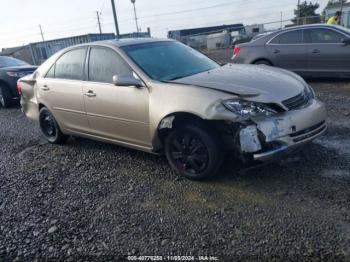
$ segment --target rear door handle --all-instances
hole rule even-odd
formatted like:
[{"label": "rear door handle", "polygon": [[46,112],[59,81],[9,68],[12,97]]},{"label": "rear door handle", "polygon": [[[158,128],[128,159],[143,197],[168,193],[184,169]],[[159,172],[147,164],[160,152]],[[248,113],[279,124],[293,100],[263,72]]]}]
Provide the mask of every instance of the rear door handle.
[{"label": "rear door handle", "polygon": [[315,54],[321,53],[320,52],[320,50],[316,49],[315,49],[311,52]]},{"label": "rear door handle", "polygon": [[51,89],[46,85],[45,85],[40,89],[44,91],[48,91]]},{"label": "rear door handle", "polygon": [[96,97],[96,94],[91,90],[89,91],[86,93],[85,92],[85,96],[90,97]]},{"label": "rear door handle", "polygon": [[272,52],[276,54],[280,53],[280,50],[276,49]]}]

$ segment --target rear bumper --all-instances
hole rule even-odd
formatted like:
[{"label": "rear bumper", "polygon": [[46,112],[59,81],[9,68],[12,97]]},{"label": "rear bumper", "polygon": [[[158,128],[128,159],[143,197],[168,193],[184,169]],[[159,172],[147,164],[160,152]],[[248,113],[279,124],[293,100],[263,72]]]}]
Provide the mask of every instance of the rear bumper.
[{"label": "rear bumper", "polygon": [[289,153],[312,141],[323,134],[327,129],[327,122],[326,124],[327,115],[325,105],[321,102],[317,100],[313,100],[311,104],[307,107],[299,110],[291,111],[287,112],[282,115],[274,117],[265,117],[253,120],[256,123],[257,129],[262,135],[260,137],[260,141],[262,145],[262,149],[258,152],[254,152],[253,155],[254,160],[263,161],[269,161]]}]

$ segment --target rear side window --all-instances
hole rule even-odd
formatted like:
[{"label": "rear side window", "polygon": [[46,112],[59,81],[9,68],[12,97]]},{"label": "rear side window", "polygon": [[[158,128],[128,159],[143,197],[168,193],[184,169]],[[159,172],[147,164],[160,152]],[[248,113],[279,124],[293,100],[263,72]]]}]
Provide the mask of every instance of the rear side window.
[{"label": "rear side window", "polygon": [[69,51],[59,58],[55,66],[55,74],[54,72],[55,78],[73,80],[80,80],[82,79],[84,63],[85,59],[86,51],[86,49],[74,49],[76,50]]},{"label": "rear side window", "polygon": [[341,41],[345,36],[335,31],[327,29],[309,29],[311,30],[307,30],[307,36],[308,42],[315,43],[322,43],[320,44],[327,43],[341,43]]},{"label": "rear side window", "polygon": [[132,71],[128,64],[123,60],[121,56],[111,49],[105,48],[91,48],[90,54],[89,65],[89,81],[95,82],[108,83],[113,83],[113,76],[117,75],[120,76],[127,76],[132,75]]},{"label": "rear side window", "polygon": [[296,30],[294,31],[283,33],[274,38],[270,43],[275,44],[299,44],[303,43],[302,35],[302,31],[300,30]]}]

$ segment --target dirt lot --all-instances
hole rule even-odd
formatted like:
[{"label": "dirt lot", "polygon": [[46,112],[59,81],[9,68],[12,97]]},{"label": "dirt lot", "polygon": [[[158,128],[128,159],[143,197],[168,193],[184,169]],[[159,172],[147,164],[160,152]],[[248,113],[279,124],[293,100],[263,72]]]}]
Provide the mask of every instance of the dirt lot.
[{"label": "dirt lot", "polygon": [[249,260],[261,258],[268,260],[274,257],[278,260],[293,259],[350,260],[350,82],[311,82],[320,98],[327,104],[329,111],[329,129],[326,135],[316,141],[302,151],[287,158],[282,162],[273,164],[257,169],[246,171],[231,161],[227,161],[218,179],[203,183],[193,182],[179,178],[171,170],[163,158],[111,145],[80,139],[71,139],[65,146],[54,146],[44,142],[36,124],[26,119],[18,108],[0,110],[0,260],[8,260],[16,258],[20,260],[58,258],[70,260],[111,260],[131,255],[207,255],[216,256],[221,260],[232,261],[238,258]]}]

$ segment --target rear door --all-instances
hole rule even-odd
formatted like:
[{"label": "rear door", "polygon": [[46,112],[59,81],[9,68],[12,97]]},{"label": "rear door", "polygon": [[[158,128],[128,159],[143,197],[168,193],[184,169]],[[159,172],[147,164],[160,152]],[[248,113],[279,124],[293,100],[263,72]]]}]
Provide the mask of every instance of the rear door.
[{"label": "rear door", "polygon": [[299,72],[305,71],[307,67],[307,63],[306,58],[307,51],[306,46],[303,40],[303,30],[294,30],[286,32],[281,33],[276,36],[269,41],[266,45],[266,47],[270,55],[271,62],[275,66],[287,69],[292,71]]},{"label": "rear door", "polygon": [[83,132],[89,132],[89,127],[85,110],[82,89],[82,83],[84,67],[86,56],[87,48],[78,48],[69,51],[62,55],[51,68],[45,77],[37,80],[38,90],[41,103],[48,107],[62,127],[69,130]]},{"label": "rear door", "polygon": [[346,45],[342,43],[342,39],[348,37],[340,31],[326,28],[315,28],[313,29],[308,29],[305,31],[306,41],[309,42],[307,51],[308,53],[308,67],[309,71],[314,72],[318,72],[326,74],[330,74],[338,72],[350,73],[350,45]]}]

